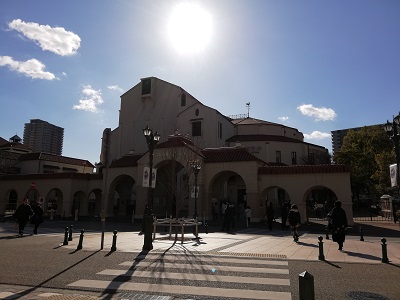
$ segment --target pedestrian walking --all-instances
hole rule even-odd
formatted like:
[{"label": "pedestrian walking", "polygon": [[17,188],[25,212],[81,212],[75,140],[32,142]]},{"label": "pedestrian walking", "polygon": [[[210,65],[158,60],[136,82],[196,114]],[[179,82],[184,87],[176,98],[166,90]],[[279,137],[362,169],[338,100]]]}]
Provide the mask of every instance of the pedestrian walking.
[{"label": "pedestrian walking", "polygon": [[33,214],[31,207],[28,202],[29,202],[28,198],[25,198],[22,204],[18,206],[18,207],[13,216],[17,223],[18,223],[19,235],[22,236],[26,225],[30,218]]},{"label": "pedestrian walking", "polygon": [[271,202],[269,202],[267,206],[266,212],[267,214],[267,226],[270,231],[272,230],[273,221],[275,217],[274,210],[273,206]]},{"label": "pedestrian walking", "polygon": [[247,206],[245,210],[244,211],[245,216],[246,220],[246,227],[249,228],[251,217],[251,210],[250,206]]},{"label": "pedestrian walking", "polygon": [[39,225],[43,223],[43,214],[44,212],[39,202],[38,202],[32,207],[33,215],[31,218],[31,222],[30,223],[34,225],[34,229],[32,233],[37,234],[37,230],[39,226]]},{"label": "pedestrian walking", "polygon": [[297,230],[301,223],[301,220],[300,213],[299,213],[297,205],[293,204],[288,214],[288,220],[293,236],[294,241],[297,242],[298,242],[299,238],[299,235]]},{"label": "pedestrian walking", "polygon": [[334,205],[334,207],[330,213],[329,212],[330,218],[330,223],[331,221],[330,227],[332,231],[332,241],[337,242],[339,247],[338,250],[342,250],[343,249],[343,245],[345,241],[345,237],[347,233],[347,229],[348,225],[346,213],[342,207],[340,206],[342,205],[341,201],[337,200]]}]

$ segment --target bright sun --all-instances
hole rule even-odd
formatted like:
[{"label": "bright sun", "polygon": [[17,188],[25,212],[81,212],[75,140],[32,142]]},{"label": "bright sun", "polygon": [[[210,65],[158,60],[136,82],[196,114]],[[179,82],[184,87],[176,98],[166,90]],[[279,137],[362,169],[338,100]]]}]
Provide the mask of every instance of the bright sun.
[{"label": "bright sun", "polygon": [[176,6],[170,17],[168,27],[168,31],[170,39],[174,47],[181,53],[192,53],[200,51],[204,49],[211,39],[212,23],[211,15],[200,7],[191,3],[181,3]]}]

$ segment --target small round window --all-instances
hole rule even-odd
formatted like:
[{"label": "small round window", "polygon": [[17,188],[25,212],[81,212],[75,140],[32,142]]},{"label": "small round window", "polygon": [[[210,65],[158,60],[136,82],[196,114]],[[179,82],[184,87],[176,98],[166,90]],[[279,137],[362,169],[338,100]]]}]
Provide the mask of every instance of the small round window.
[{"label": "small round window", "polygon": [[199,114],[199,109],[196,109],[195,114],[197,117]]}]

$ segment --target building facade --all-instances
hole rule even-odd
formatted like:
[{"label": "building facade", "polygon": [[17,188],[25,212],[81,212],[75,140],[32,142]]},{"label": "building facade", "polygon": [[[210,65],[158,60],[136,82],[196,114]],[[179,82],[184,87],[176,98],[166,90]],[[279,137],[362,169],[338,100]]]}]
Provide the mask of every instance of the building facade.
[{"label": "building facade", "polygon": [[[153,153],[153,166],[156,171],[152,205],[154,214],[158,217],[191,217],[196,207],[200,220],[212,220],[214,208],[221,210],[223,201],[235,203],[239,211],[248,205],[252,208],[253,222],[261,221],[264,216],[267,202],[271,202],[276,208],[276,218],[280,215],[279,208],[284,201],[298,204],[303,223],[314,214],[316,203],[329,209],[337,199],[342,201],[351,225],[352,219],[350,180],[350,171],[346,166],[326,164],[328,152],[324,147],[304,142],[302,133],[296,129],[283,125],[247,117],[232,119],[203,104],[182,88],[154,77],[141,79],[138,84],[121,96],[121,107],[119,113],[119,125],[116,129],[107,128],[103,131],[100,161],[95,173],[87,174],[81,169],[74,173],[63,173],[58,168],[54,174],[46,174],[42,168],[36,174],[3,175],[0,181],[0,214],[3,213],[12,192],[18,199],[30,193],[36,193],[38,197],[43,197],[44,204],[53,209],[58,216],[98,216],[102,211],[106,216],[142,218],[148,199],[149,187],[145,184],[144,174],[149,165],[150,153],[142,129],[148,126],[162,136]],[[201,168],[195,176],[193,171],[194,163]],[[198,193],[193,192],[197,187]]]},{"label": "building facade", "polygon": [[31,119],[29,123],[25,123],[24,130],[23,138],[23,142],[26,146],[30,148],[35,152],[43,152],[58,155],[62,155],[63,144],[64,134],[64,128],[54,125],[42,120],[38,119]]}]

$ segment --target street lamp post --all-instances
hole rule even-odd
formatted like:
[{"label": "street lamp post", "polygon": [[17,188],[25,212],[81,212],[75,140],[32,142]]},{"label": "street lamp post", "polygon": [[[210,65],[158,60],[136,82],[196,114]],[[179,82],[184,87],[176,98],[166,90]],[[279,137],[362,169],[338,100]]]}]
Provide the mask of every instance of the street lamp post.
[{"label": "street lamp post", "polygon": [[195,176],[194,194],[195,201],[194,202],[194,206],[193,219],[197,220],[198,215],[197,210],[197,181],[198,175],[200,171],[201,167],[199,162],[198,161],[194,161],[193,163],[192,161],[192,169]]},{"label": "street lamp post", "polygon": [[146,139],[149,151],[149,183],[148,198],[145,211],[144,220],[144,244],[142,250],[148,251],[153,249],[152,239],[153,223],[153,186],[152,188],[153,180],[153,155],[154,149],[156,145],[160,139],[160,135],[157,132],[153,134],[152,130],[147,126],[143,129],[143,133]]},{"label": "street lamp post", "polygon": [[[392,123],[388,121],[387,122],[383,127],[386,132],[391,140],[392,140],[394,146],[396,161],[396,183],[398,195],[399,197],[400,173],[400,112],[397,116],[393,117],[393,121]],[[392,206],[394,222],[398,221],[397,220],[396,212],[395,203],[392,202],[393,208]]]}]

